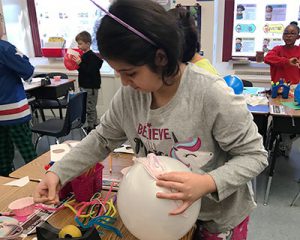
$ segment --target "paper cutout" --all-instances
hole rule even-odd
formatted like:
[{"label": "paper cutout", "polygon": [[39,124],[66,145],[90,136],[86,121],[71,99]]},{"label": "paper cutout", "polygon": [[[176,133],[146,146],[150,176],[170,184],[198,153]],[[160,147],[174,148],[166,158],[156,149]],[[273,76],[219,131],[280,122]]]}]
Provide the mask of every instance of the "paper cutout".
[{"label": "paper cutout", "polygon": [[30,181],[28,176],[26,176],[20,179],[14,180],[10,182],[3,184],[4,185],[9,186],[13,186],[22,187],[26,185]]}]

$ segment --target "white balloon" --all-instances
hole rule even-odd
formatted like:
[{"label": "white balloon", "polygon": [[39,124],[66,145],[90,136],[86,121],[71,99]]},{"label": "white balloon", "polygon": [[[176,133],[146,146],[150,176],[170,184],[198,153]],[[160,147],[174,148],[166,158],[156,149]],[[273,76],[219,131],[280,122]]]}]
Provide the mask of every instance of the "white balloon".
[{"label": "white balloon", "polygon": [[178,207],[181,203],[178,201],[163,199],[156,198],[156,192],[170,192],[170,189],[163,188],[156,186],[156,179],[151,175],[151,171],[154,175],[162,171],[167,172],[175,171],[186,172],[190,172],[189,168],[179,161],[170,157],[160,156],[156,157],[160,164],[152,163],[150,167],[150,174],[148,169],[143,163],[149,164],[149,154],[147,158],[140,158],[136,160],[134,165],[130,168],[121,181],[117,197],[117,205],[120,217],[127,228],[133,235],[141,240],[177,240],[184,236],[193,226],[199,214],[201,203],[200,199],[188,208],[183,214],[177,215],[169,215],[170,212]]}]

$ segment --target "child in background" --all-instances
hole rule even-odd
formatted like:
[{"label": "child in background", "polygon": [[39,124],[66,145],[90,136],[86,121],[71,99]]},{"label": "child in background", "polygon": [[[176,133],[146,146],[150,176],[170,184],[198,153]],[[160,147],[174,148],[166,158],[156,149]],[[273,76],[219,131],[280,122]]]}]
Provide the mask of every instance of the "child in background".
[{"label": "child in background", "polygon": [[75,39],[78,45],[78,48],[84,52],[81,57],[75,56],[74,55],[74,59],[79,66],[78,71],[78,76],[79,86],[81,90],[87,92],[87,125],[88,125],[86,129],[88,133],[93,129],[99,124],[99,119],[98,119],[96,107],[98,98],[98,92],[101,86],[101,80],[100,69],[104,61],[98,57],[90,48],[92,40],[90,35],[87,31],[83,31],[77,35]]},{"label": "child in background", "polygon": [[[199,223],[194,240],[199,232],[205,239],[216,239],[216,237],[233,235],[232,239],[246,239],[248,216],[255,207],[250,181],[267,166],[267,154],[263,146],[261,137],[243,98],[232,93],[221,77],[205,73],[195,65],[181,62],[182,38],[176,22],[161,5],[149,0],[116,0],[111,5],[107,14],[102,20],[97,33],[97,40],[100,54],[120,75],[122,86],[114,97],[108,111],[101,117],[101,123],[60,161],[54,164],[37,187],[34,198],[36,202],[53,203],[58,201],[57,193],[61,186],[88,169],[101,159],[105,159],[109,153],[126,141],[129,141],[137,156],[142,157],[151,152],[162,155],[169,155],[173,151],[182,151],[176,148],[177,144],[186,145],[187,141],[202,143],[196,148],[184,148],[185,154],[179,154],[178,161],[182,161],[193,169],[191,173],[175,172],[165,173],[159,176],[156,184],[162,187],[175,189],[170,193],[158,192],[156,196],[162,199],[178,199],[183,203],[172,211],[171,215],[181,214],[198,199],[202,197],[202,204],[199,216]],[[205,153],[211,157],[205,159],[201,157]]]},{"label": "child in background", "polygon": [[16,49],[16,47],[8,42],[1,39],[3,35],[3,29],[0,19],[0,176],[8,176],[12,171],[14,167],[13,164],[15,150],[14,149],[14,145],[17,147],[25,162],[28,163],[32,160],[37,157],[32,141],[32,134],[29,126],[29,122],[31,118],[31,114],[30,110],[24,89],[23,84],[21,79],[30,80],[35,68],[30,63],[28,57],[26,56]]},{"label": "child in background", "polygon": [[295,45],[296,40],[299,39],[299,28],[297,22],[291,22],[284,30],[283,34],[283,38],[285,45],[276,46],[271,50],[269,50],[267,54],[264,58],[264,62],[270,65],[271,78],[272,82],[276,83],[281,79],[292,84],[298,84],[300,80],[300,46]]},{"label": "child in background", "polygon": [[183,33],[184,39],[183,53],[182,62],[191,62],[199,67],[204,69],[212,74],[218,75],[217,71],[211,64],[208,59],[203,58],[199,53],[200,49],[200,45],[199,43],[197,30],[195,25],[195,21],[190,12],[181,6],[180,6],[175,8],[168,11],[171,15],[175,17],[177,22]]}]

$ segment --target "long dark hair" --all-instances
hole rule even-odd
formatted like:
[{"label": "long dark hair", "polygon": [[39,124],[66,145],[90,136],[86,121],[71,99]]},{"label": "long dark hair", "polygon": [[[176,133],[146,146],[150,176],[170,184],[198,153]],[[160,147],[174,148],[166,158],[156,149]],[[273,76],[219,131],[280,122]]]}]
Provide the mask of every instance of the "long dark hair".
[{"label": "long dark hair", "polygon": [[182,62],[187,62],[191,60],[197,51],[198,53],[200,49],[200,44],[199,42],[198,35],[194,19],[190,12],[184,8],[180,6],[177,7],[168,11],[168,12],[176,18],[177,22],[178,25],[182,32],[184,40],[183,45],[184,43],[183,49]]},{"label": "long dark hair", "polygon": [[[161,73],[164,83],[168,85],[173,84],[165,81],[165,77],[176,75],[179,70],[179,62],[181,59],[181,48],[182,48],[180,32],[174,19],[170,17],[164,8],[160,5],[150,0],[117,0],[109,7],[109,12],[116,16],[143,34],[156,44],[154,45],[145,40],[107,15],[103,17],[99,28],[97,32],[97,42],[100,54],[106,59],[115,60],[120,60],[135,66],[148,65],[153,72]],[[168,64],[162,69],[155,64],[155,57],[158,49],[162,49],[166,53]]]}]

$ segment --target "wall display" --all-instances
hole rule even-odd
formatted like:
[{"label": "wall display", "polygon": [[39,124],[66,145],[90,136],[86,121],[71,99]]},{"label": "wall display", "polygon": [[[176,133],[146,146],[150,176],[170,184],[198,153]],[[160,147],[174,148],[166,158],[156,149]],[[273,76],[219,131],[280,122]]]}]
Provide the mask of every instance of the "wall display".
[{"label": "wall display", "polygon": [[[63,37],[66,41],[66,47],[76,47],[75,36],[82,31],[88,31],[92,36],[92,50],[98,51],[96,39],[96,32],[105,13],[96,7],[93,3],[88,0],[63,0],[65,1],[57,0],[48,1],[42,0],[35,0],[35,5],[37,17],[39,33],[42,47],[44,47],[49,37]],[[106,9],[108,9],[113,0],[98,0],[97,2]],[[166,8],[170,8],[170,0],[155,0]]]},{"label": "wall display", "polygon": [[[283,44],[282,35],[285,27],[292,21],[300,20],[300,0],[287,1],[285,0],[268,0],[264,1],[258,0],[235,0],[234,5],[233,31],[232,42],[232,56],[255,56],[257,50],[267,52],[275,46]],[[299,45],[299,42],[295,43]]]},{"label": "wall display", "polygon": [[[43,47],[50,37],[63,37],[66,41],[66,47],[76,45],[75,36],[80,32],[85,30],[89,32],[92,36],[92,49],[97,51],[96,32],[100,23],[101,19],[104,15],[104,13],[88,0],[63,0],[65,1],[57,0],[48,1],[40,0],[35,0],[35,4],[38,24],[39,34],[40,34],[41,46]],[[101,0],[101,4],[104,8],[108,9],[109,5],[111,4],[112,0]]]}]

